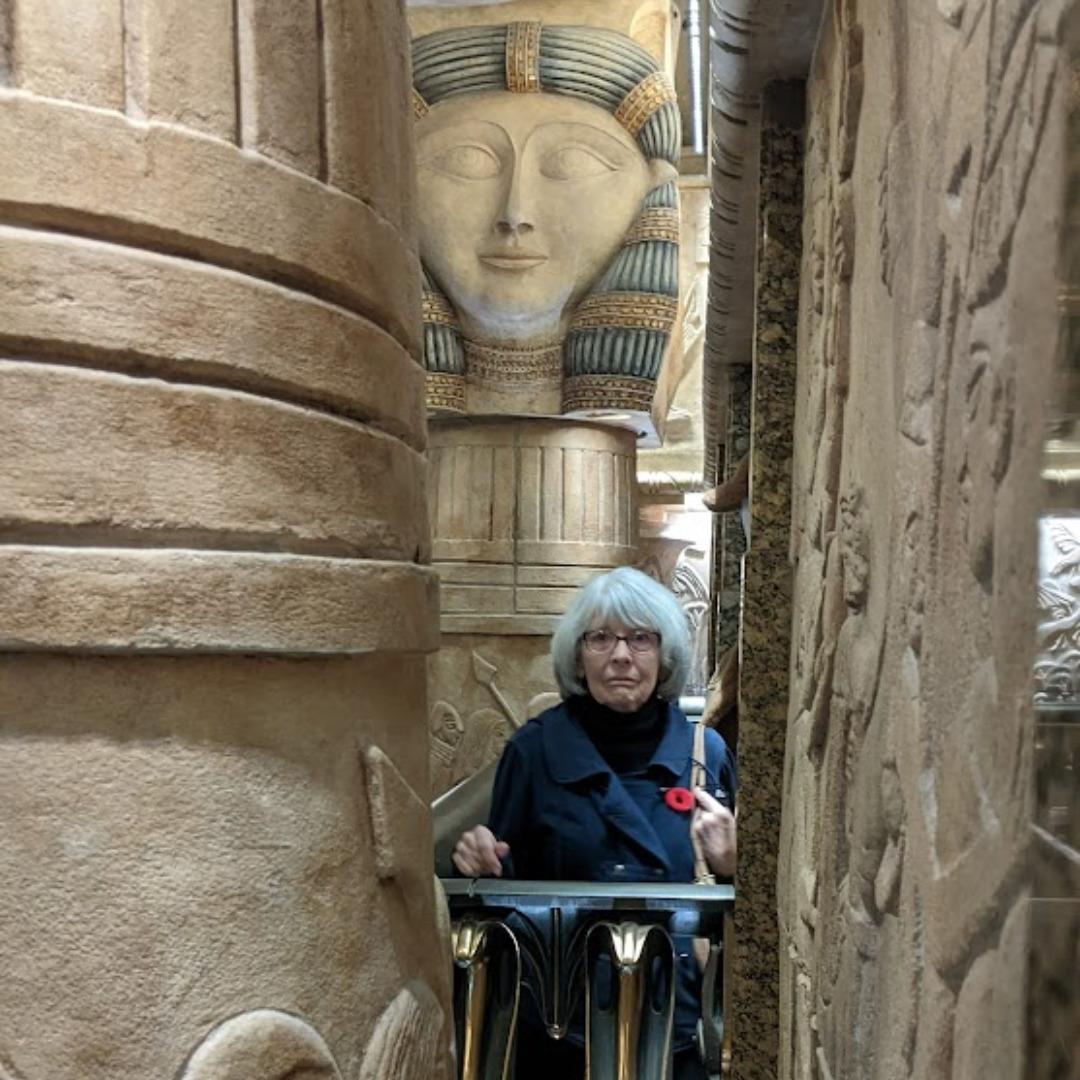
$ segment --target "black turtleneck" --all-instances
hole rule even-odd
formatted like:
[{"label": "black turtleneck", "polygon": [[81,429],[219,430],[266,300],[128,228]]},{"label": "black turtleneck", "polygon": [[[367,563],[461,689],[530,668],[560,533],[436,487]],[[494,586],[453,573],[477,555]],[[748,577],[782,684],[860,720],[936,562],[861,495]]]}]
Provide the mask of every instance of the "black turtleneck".
[{"label": "black turtleneck", "polygon": [[626,774],[643,770],[651,759],[665,731],[667,715],[665,704],[654,693],[639,710],[628,713],[617,712],[599,703],[589,695],[576,696],[569,699],[568,704],[571,714],[580,724],[608,766],[617,774]]}]

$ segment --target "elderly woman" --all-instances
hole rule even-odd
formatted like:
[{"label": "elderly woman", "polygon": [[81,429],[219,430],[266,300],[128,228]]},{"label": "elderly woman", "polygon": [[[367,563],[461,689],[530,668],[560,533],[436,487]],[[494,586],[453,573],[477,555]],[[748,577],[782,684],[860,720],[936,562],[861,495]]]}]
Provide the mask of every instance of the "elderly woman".
[{"label": "elderly woman", "polygon": [[[690,649],[685,617],[671,593],[638,570],[621,568],[594,579],[578,593],[553,635],[552,652],[556,678],[565,701],[530,722],[509,740],[497,770],[488,825],[471,829],[459,839],[452,859],[464,875],[583,881],[691,881],[694,877],[694,835],[712,872],[731,876],[735,867],[734,764],[721,737],[707,730],[704,761],[708,790],[695,790],[696,812],[692,814],[664,795],[673,788],[691,786],[693,730],[675,703],[687,677]],[[679,943],[674,1047],[676,1080],[704,1076],[692,1047],[700,1006],[700,975],[686,941]],[[567,1045],[552,1043],[525,1018],[519,1037],[518,1080],[534,1075],[548,1077],[552,1067],[583,1068],[582,1032],[572,1028]]]}]

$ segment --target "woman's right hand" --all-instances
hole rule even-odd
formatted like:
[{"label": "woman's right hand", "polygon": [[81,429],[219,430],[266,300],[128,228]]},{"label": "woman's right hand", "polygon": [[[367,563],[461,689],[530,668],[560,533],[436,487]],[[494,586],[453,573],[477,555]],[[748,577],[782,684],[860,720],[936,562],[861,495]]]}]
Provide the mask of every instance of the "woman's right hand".
[{"label": "woman's right hand", "polygon": [[455,866],[460,873],[467,877],[502,876],[502,866],[500,860],[509,853],[510,847],[506,842],[497,840],[493,833],[486,826],[478,825],[462,834],[455,846],[452,857]]}]

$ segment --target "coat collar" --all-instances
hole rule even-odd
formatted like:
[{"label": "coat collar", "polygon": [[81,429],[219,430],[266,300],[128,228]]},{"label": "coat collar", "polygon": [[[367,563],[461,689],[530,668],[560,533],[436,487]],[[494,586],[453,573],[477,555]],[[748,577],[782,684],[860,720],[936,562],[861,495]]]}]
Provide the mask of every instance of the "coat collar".
[{"label": "coat collar", "polygon": [[[579,724],[570,714],[564,702],[543,726],[543,744],[546,763],[552,777],[560,784],[570,784],[594,777],[614,777],[612,771]],[[664,769],[675,779],[685,771],[692,748],[692,734],[690,726],[677,706],[665,702],[667,711],[665,731],[648,764],[649,768],[658,767]]]},{"label": "coat collar", "polygon": [[[595,778],[597,782],[589,794],[602,817],[623,834],[629,842],[670,875],[672,867],[667,850],[653,827],[620,780],[609,767],[579,724],[563,704],[545,723],[543,729],[543,746],[547,767],[556,782],[564,785]],[[668,773],[671,779],[677,779],[687,770],[692,747],[692,733],[684,716],[678,708],[667,703],[666,730],[649,761],[648,768],[658,768]]]}]

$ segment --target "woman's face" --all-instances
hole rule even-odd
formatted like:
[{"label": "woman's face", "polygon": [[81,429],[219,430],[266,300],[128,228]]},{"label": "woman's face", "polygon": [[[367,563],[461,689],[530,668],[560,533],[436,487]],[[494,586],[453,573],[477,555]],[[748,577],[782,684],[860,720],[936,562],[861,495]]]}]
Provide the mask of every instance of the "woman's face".
[{"label": "woman's face", "polygon": [[[608,653],[593,652],[582,642],[579,651],[582,674],[592,697],[598,702],[617,712],[632,712],[640,708],[651,696],[657,684],[659,672],[659,647],[643,652],[632,651],[626,641],[619,640]],[[590,624],[589,630],[605,629],[615,635],[628,636],[635,630],[650,628],[628,627],[617,621],[599,619]]]},{"label": "woman's face", "polygon": [[564,95],[499,92],[456,95],[434,106],[417,124],[421,258],[458,312],[466,336],[475,340],[525,341],[549,338],[563,334],[569,314],[614,256],[648,193],[669,166],[666,162],[648,163],[633,139],[603,108]]}]

